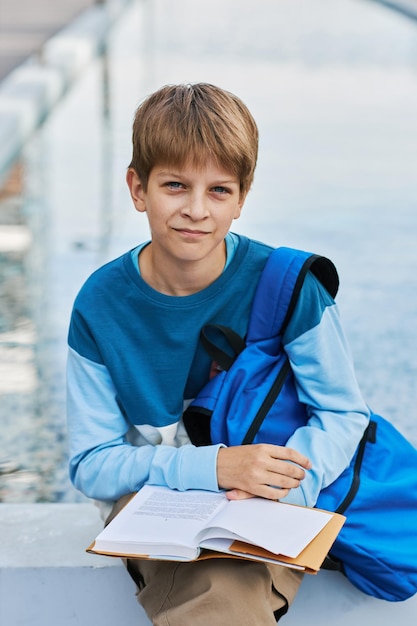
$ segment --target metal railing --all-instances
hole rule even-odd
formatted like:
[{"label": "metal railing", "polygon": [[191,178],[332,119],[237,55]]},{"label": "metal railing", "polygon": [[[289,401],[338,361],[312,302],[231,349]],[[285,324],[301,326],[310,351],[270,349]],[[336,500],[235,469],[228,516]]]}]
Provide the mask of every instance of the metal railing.
[{"label": "metal railing", "polygon": [[45,43],[40,50],[8,75],[0,85],[0,186],[24,145],[32,134],[42,123],[54,107],[65,94],[89,62],[102,51],[108,33],[123,11],[133,0],[96,0],[95,4]]}]

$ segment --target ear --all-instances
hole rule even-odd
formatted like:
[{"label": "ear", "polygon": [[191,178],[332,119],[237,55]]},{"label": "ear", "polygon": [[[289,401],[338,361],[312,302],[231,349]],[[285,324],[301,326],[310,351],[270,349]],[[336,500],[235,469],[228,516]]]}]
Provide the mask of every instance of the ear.
[{"label": "ear", "polygon": [[126,175],[126,181],[129,188],[131,197],[136,210],[140,212],[146,212],[146,207],[145,198],[146,194],[142,183],[137,173],[133,168],[129,168]]}]

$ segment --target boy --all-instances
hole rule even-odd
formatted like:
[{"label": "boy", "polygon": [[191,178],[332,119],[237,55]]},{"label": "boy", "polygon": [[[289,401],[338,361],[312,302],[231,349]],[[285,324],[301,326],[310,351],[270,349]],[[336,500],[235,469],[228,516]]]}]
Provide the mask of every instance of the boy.
[{"label": "boy", "polygon": [[[308,406],[310,419],[307,427],[298,429],[285,446],[262,445],[227,447],[218,444],[196,448],[190,443],[181,419],[183,410],[210,378],[211,363],[199,341],[200,328],[208,323],[224,324],[244,336],[256,284],[272,248],[229,232],[232,222],[239,217],[252,182],[257,158],[258,130],[249,110],[237,97],[210,84],[166,86],[147,98],[137,110],[133,127],[133,157],[126,176],[135,210],[147,215],[152,239],[101,268],[90,277],[76,298],[69,333],[68,384],[68,411],[71,481],[87,496],[110,503],[118,502],[111,515],[123,504],[123,497],[148,483],[179,489],[227,490],[229,499],[256,496],[313,506],[321,489],[337,477],[349,464],[370,417],[359,392],[334,301],[316,279],[309,273],[283,342],[295,374],[299,399]],[[209,626],[215,623],[233,625],[273,624],[288,608],[301,581],[301,574],[279,566],[222,558],[194,563],[178,563],[128,560],[127,566],[138,587],[138,597],[154,624]]]}]

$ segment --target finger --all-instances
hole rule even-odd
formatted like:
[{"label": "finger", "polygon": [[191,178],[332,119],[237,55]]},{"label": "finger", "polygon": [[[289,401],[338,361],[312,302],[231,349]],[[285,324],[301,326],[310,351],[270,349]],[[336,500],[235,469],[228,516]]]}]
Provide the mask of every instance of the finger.
[{"label": "finger", "polygon": [[312,469],[312,464],[309,458],[292,448],[288,447],[275,446],[271,446],[272,450],[270,452],[272,457],[276,459],[281,460],[289,461],[305,469]]},{"label": "finger", "polygon": [[260,485],[255,489],[256,493],[250,493],[246,491],[239,489],[233,489],[226,492],[226,495],[229,501],[235,500],[234,501],[252,498],[255,497],[260,497],[276,501],[280,499],[285,497],[290,491],[290,489],[280,488],[273,487],[265,485]]},{"label": "finger", "polygon": [[258,492],[256,495],[263,498],[275,501],[277,501],[284,497],[288,495],[291,490],[292,489],[288,489],[268,486],[269,485],[259,486]]},{"label": "finger", "polygon": [[302,478],[297,478],[282,474],[272,473],[268,474],[268,479],[266,482],[267,485],[275,488],[290,489],[294,489],[299,487],[302,481]]},{"label": "finger", "polygon": [[258,481],[264,484],[271,485],[278,487],[293,488],[298,487],[300,483],[305,477],[305,470],[290,462],[270,458],[263,468],[264,475]]},{"label": "finger", "polygon": [[255,497],[254,494],[248,492],[240,489],[233,489],[226,492],[226,495],[229,500],[240,500],[247,499]]}]

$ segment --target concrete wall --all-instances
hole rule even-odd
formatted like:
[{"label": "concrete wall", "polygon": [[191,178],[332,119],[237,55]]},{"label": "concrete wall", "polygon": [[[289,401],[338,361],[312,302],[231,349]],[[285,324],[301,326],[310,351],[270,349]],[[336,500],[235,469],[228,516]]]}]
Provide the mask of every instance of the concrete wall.
[{"label": "concrete wall", "polygon": [[98,511],[92,504],[0,504],[0,624],[6,626],[114,626],[121,623],[125,626],[149,626],[149,621],[135,598],[135,587],[120,560],[87,554],[85,550],[101,529],[102,525]]}]

